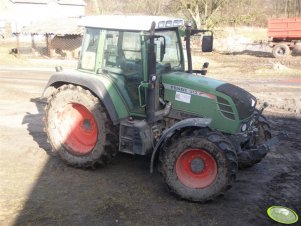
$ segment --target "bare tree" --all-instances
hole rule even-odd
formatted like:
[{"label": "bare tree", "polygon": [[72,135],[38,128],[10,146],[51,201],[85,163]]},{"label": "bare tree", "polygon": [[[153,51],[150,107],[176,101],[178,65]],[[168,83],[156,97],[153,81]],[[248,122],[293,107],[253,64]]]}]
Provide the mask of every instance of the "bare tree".
[{"label": "bare tree", "polygon": [[116,0],[86,0],[87,6],[87,14],[124,14],[122,13],[131,14],[142,14],[155,15],[166,14],[164,11],[165,7],[167,6],[170,1],[171,0],[122,0],[124,1]]},{"label": "bare tree", "polygon": [[221,17],[223,17],[226,24],[234,26],[239,25],[255,25],[266,24],[266,17],[267,19],[266,12],[267,10],[271,10],[273,14],[273,6],[269,7],[269,5],[266,6],[268,7],[263,7],[263,3],[267,2],[268,1],[256,0],[233,0],[223,7],[223,11]]},{"label": "bare tree", "polygon": [[123,9],[124,12],[132,14],[141,14],[156,15],[165,14],[164,9],[164,8],[167,4],[170,1],[164,0],[134,0],[136,1],[131,0],[127,0],[125,5]]},{"label": "bare tree", "polygon": [[[301,15],[301,0],[275,0],[275,3],[274,12],[273,16],[278,17],[296,17]],[[273,1],[269,1],[271,2],[272,5],[273,3]]]},{"label": "bare tree", "polygon": [[216,25],[217,21],[215,19],[216,14],[218,13],[222,6],[224,6],[230,0],[175,0],[174,2],[176,5],[176,10],[182,12],[187,18],[191,20],[196,28],[210,28]]},{"label": "bare tree", "polygon": [[294,17],[301,16],[301,0],[121,0],[86,0],[87,6],[87,15],[104,14],[135,14],[158,15],[166,15],[171,16],[184,17],[192,22],[195,27],[199,29],[204,28],[210,29],[218,25],[220,26],[225,24],[230,25],[249,25],[266,26],[268,17]]}]

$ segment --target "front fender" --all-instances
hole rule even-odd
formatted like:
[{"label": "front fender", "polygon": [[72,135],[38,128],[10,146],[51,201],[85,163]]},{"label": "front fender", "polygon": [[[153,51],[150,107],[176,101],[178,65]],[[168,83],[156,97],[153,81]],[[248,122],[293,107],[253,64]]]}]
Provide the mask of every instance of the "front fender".
[{"label": "front fender", "polygon": [[156,155],[160,152],[158,152],[161,148],[164,143],[174,134],[176,130],[178,130],[189,127],[193,127],[204,128],[209,126],[212,121],[212,119],[208,118],[188,118],[190,119],[185,119],[175,124],[171,127],[164,131],[156,145],[153,151],[151,159],[150,170],[151,174],[153,171],[154,162]]},{"label": "front fender", "polygon": [[60,86],[64,84],[72,84],[80,86],[89,90],[93,92],[103,103],[114,125],[119,124],[120,120],[129,116],[129,112],[127,106],[119,94],[112,81],[107,77],[102,75],[98,76],[72,70],[67,72],[59,72],[52,75],[47,84],[41,97],[45,97],[49,96],[48,90],[52,87],[58,88]]}]

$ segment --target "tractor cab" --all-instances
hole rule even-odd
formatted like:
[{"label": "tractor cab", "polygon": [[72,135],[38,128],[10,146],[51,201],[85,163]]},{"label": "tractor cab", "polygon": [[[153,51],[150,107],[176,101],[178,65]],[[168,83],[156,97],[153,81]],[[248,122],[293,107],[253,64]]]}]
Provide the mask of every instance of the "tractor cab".
[{"label": "tractor cab", "polygon": [[[143,117],[145,117],[146,93],[146,84],[149,79],[149,73],[150,67],[155,67],[156,74],[179,71],[184,71],[184,59],[180,35],[177,28],[184,25],[184,21],[181,19],[162,17],[155,17],[143,16],[139,17],[119,16],[102,16],[100,17],[92,17],[84,18],[81,24],[86,30],[83,42],[80,60],[78,66],[78,70],[99,75],[105,75],[110,77],[122,95],[131,114]],[[152,47],[150,45],[150,29],[153,22],[155,25],[154,30]],[[153,48],[153,52],[152,56],[148,54],[150,48]],[[152,57],[152,65],[150,66],[150,57]]]}]

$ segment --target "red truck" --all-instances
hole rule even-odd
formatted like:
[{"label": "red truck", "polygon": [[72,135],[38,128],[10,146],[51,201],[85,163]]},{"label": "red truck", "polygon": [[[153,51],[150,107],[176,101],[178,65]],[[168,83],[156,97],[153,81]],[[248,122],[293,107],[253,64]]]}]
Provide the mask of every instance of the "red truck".
[{"label": "red truck", "polygon": [[268,30],[269,46],[273,48],[273,53],[274,57],[278,58],[279,57],[284,57],[290,55],[291,50],[293,49],[298,42],[301,42],[301,18],[280,18],[278,19],[269,19],[268,22]]}]

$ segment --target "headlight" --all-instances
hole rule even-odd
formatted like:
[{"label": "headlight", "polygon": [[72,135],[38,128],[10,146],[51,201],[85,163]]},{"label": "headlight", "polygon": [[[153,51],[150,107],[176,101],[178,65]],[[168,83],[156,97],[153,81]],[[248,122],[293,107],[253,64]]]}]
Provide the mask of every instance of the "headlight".
[{"label": "headlight", "polygon": [[247,128],[247,124],[243,124],[241,127],[241,131],[244,132],[245,132]]},{"label": "headlight", "polygon": [[251,99],[251,106],[254,107],[255,107],[256,101],[257,100]]}]

